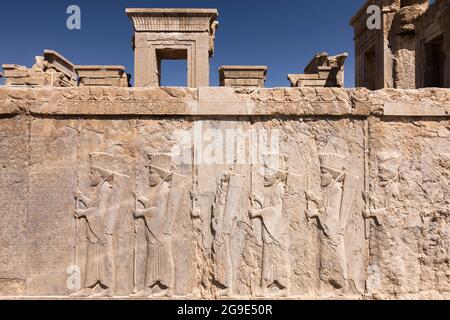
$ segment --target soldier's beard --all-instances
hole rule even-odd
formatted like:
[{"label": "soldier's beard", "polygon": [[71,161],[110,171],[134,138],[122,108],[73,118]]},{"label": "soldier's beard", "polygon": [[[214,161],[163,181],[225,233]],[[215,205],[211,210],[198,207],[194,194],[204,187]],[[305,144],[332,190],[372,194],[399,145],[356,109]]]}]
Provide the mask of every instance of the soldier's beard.
[{"label": "soldier's beard", "polygon": [[173,174],[173,171],[171,171],[160,169],[153,167],[151,171],[149,178],[149,184],[152,188],[160,184],[165,181],[168,182],[171,178]]},{"label": "soldier's beard", "polygon": [[92,173],[90,178],[91,182],[92,187],[93,186],[96,186],[100,184],[102,181],[103,180],[100,174],[98,173]]},{"label": "soldier's beard", "polygon": [[150,176],[149,181],[150,188],[151,187],[155,187],[160,185],[164,182],[167,182],[168,175],[167,177],[163,177],[159,174],[154,175],[156,176]]},{"label": "soldier's beard", "polygon": [[327,187],[335,183],[342,182],[344,178],[344,174],[342,173],[337,172],[337,171],[333,174],[326,170],[325,171],[321,173],[320,177],[321,181],[321,187]]},{"label": "soldier's beard", "polygon": [[333,181],[333,177],[329,174],[321,174],[321,187],[326,187],[330,185]]},{"label": "soldier's beard", "polygon": [[154,187],[158,185],[159,183],[160,185],[161,180],[156,178],[151,178],[150,177],[149,182],[150,187]]},{"label": "soldier's beard", "polygon": [[284,174],[280,172],[275,174],[267,176],[264,177],[264,185],[265,187],[269,187],[273,185],[279,181],[282,181],[284,178]]}]

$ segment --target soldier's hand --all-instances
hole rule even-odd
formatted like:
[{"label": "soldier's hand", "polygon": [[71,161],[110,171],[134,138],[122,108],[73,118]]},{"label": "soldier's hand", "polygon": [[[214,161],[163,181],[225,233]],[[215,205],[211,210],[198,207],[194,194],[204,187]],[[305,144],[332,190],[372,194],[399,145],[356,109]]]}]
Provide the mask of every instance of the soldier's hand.
[{"label": "soldier's hand", "polygon": [[371,217],[371,211],[365,208],[362,210],[362,212],[363,218],[367,218],[366,219]]},{"label": "soldier's hand", "polygon": [[86,217],[87,211],[87,210],[80,209],[76,209],[74,214],[76,218],[79,218]]},{"label": "soldier's hand", "polygon": [[365,191],[363,191],[362,195],[364,200],[366,201],[370,201],[370,196],[369,192]]},{"label": "soldier's hand", "polygon": [[136,218],[136,219],[144,216],[144,210],[134,210],[133,213],[134,218]]},{"label": "soldier's hand", "polygon": [[319,212],[316,210],[306,210],[306,214],[307,218],[312,219],[318,217],[319,217]]},{"label": "soldier's hand", "polygon": [[200,211],[197,209],[192,209],[191,212],[191,216],[192,218],[196,218],[200,217]]},{"label": "soldier's hand", "polygon": [[83,193],[79,190],[75,190],[73,194],[76,199],[84,198],[82,197],[84,196]]},{"label": "soldier's hand", "polygon": [[319,201],[319,200],[314,193],[310,191],[306,191],[305,193],[306,199],[311,201],[312,202],[317,204]]}]

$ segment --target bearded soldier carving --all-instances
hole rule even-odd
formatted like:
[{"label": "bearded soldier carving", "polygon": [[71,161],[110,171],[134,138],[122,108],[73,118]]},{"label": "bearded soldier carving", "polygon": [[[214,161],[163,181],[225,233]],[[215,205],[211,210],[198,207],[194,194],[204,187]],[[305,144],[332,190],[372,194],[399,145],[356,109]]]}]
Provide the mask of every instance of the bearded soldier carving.
[{"label": "bearded soldier carving", "polygon": [[185,192],[186,182],[186,177],[174,173],[176,168],[172,163],[170,154],[156,153],[148,154],[149,162],[149,181],[150,191],[148,197],[140,197],[136,201],[144,208],[134,210],[134,219],[144,219],[145,223],[145,236],[147,247],[147,252],[145,264],[145,288],[133,295],[142,297],[151,296],[172,296],[174,288],[174,261],[172,249],[172,229]]},{"label": "bearded soldier carving", "polygon": [[288,229],[289,220],[284,211],[285,192],[288,175],[286,164],[287,159],[283,156],[280,156],[281,168],[277,169],[265,164],[264,171],[264,194],[252,194],[252,205],[258,209],[249,210],[250,219],[260,219],[262,223],[263,254],[261,284],[263,296],[272,295],[288,295],[290,288],[290,273]]},{"label": "bearded soldier carving", "polygon": [[[85,284],[83,289],[71,295],[83,297],[92,295],[96,297],[111,296],[114,294],[114,261],[113,238],[120,212],[123,192],[123,188],[128,177],[115,171],[116,159],[112,154],[98,152],[90,154],[90,179],[91,185],[94,189],[90,198],[86,196],[80,191],[75,192],[77,203],[75,214],[76,219],[84,218],[87,223],[87,241],[86,264]],[[80,209],[81,204],[87,209]]]},{"label": "bearded soldier carving", "polygon": [[317,219],[320,230],[320,279],[338,289],[346,288],[347,274],[347,266],[345,246],[345,233],[347,224],[350,216],[355,207],[358,177],[351,175],[347,172],[345,158],[336,154],[327,153],[319,155],[321,173],[320,177],[321,181],[321,188],[320,195],[316,196],[310,192],[306,193],[308,204],[307,217]]}]

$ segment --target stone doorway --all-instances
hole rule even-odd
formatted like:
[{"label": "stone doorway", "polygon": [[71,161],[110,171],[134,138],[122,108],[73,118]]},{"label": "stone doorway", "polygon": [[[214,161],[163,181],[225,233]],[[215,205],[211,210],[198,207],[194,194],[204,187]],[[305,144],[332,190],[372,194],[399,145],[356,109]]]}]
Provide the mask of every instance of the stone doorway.
[{"label": "stone doorway", "polygon": [[423,65],[424,78],[424,87],[444,87],[444,78],[445,62],[446,56],[444,48],[444,39],[442,35],[424,44],[424,49],[425,57]]},{"label": "stone doorway", "polygon": [[157,49],[156,52],[157,59],[158,71],[159,86],[178,86],[187,87],[188,85],[189,74],[188,61],[188,50],[184,49]]},{"label": "stone doorway", "polygon": [[363,62],[363,86],[370,90],[375,90],[376,88],[376,58],[375,47],[370,48],[364,52],[363,57],[364,61]]}]

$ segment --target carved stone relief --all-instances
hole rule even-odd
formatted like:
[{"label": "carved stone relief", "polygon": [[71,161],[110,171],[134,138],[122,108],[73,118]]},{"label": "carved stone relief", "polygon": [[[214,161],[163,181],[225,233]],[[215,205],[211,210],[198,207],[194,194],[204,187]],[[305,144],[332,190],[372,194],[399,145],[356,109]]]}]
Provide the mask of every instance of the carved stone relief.
[{"label": "carved stone relief", "polygon": [[246,206],[245,188],[246,176],[237,174],[231,172],[226,174],[222,177],[218,187],[212,209],[212,215],[211,219],[213,236],[212,252],[213,274],[214,281],[219,289],[218,295],[232,296],[234,293],[234,284],[236,276],[236,266],[239,262],[241,258],[242,252],[237,252],[234,247],[232,242],[235,241],[235,235],[239,230],[239,225],[242,221],[238,220],[243,216],[243,210]]},{"label": "carved stone relief", "polygon": [[89,197],[79,190],[75,191],[75,198],[76,202],[75,215],[76,219],[85,218],[87,227],[86,232],[87,243],[86,254],[86,261],[85,282],[82,290],[76,293],[71,296],[88,296],[92,295],[96,297],[113,296],[115,291],[115,281],[114,274],[115,258],[113,240],[116,231],[123,200],[124,190],[128,181],[129,177],[120,173],[120,168],[117,168],[117,159],[111,154],[98,152],[90,154],[90,179],[92,188]]},{"label": "carved stone relief", "polygon": [[320,231],[320,279],[338,289],[346,289],[348,278],[345,239],[345,233],[349,217],[353,213],[356,208],[356,192],[358,177],[347,173],[348,164],[343,156],[336,154],[329,153],[319,154],[321,187],[319,194],[314,194],[308,191],[306,193],[306,197],[308,201],[308,208],[306,214],[309,219],[316,217]]},{"label": "carved stone relief", "polygon": [[[253,177],[252,182],[261,184],[264,186],[260,192],[252,190],[251,201],[252,199],[252,208],[249,213],[251,219],[259,219],[261,224],[261,233],[255,236],[261,238],[262,246],[261,287],[260,295],[264,296],[273,295],[289,295],[290,283],[289,238],[288,233],[289,218],[286,214],[284,208],[285,191],[288,175],[288,170],[286,166],[287,159],[281,155],[276,154],[274,155],[263,155],[263,164],[259,170],[252,171],[252,175],[256,175],[262,173],[261,177]],[[270,160],[274,157],[279,161],[276,167]]]},{"label": "carved stone relief", "polygon": [[172,243],[173,226],[182,201],[183,195],[186,191],[186,183],[187,177],[175,173],[176,168],[172,163],[171,154],[158,153],[149,154],[149,179],[150,193],[147,198],[144,196],[136,198],[136,209],[134,212],[134,218],[137,219],[143,218],[145,226],[145,237],[147,248],[147,254],[145,258],[145,278],[144,289],[136,292],[133,296],[170,296],[173,294],[175,277],[175,270]]},{"label": "carved stone relief", "polygon": [[[4,197],[0,227],[1,252],[16,268],[0,260],[0,295],[28,296],[163,298],[281,297],[360,298],[369,295],[374,298],[439,296],[448,291],[448,170],[448,120],[434,121],[426,119],[394,121],[388,117],[278,116],[144,116],[122,117],[86,116],[82,117],[33,115],[0,118],[0,189]],[[277,103],[295,109],[289,95],[276,90],[245,91],[235,95],[248,95],[249,104],[258,103],[261,108],[271,108]],[[106,88],[90,89],[77,90],[87,104],[110,103]],[[185,97],[178,91],[148,89],[162,99],[195,100],[197,93],[188,90]],[[117,92],[133,96],[125,103],[142,104],[150,93],[138,90]],[[374,99],[374,95],[365,98],[349,91],[343,103],[352,106]],[[55,94],[62,102],[69,90]],[[31,100],[26,104],[44,104],[48,102]],[[71,102],[80,103],[79,97]]]}]

